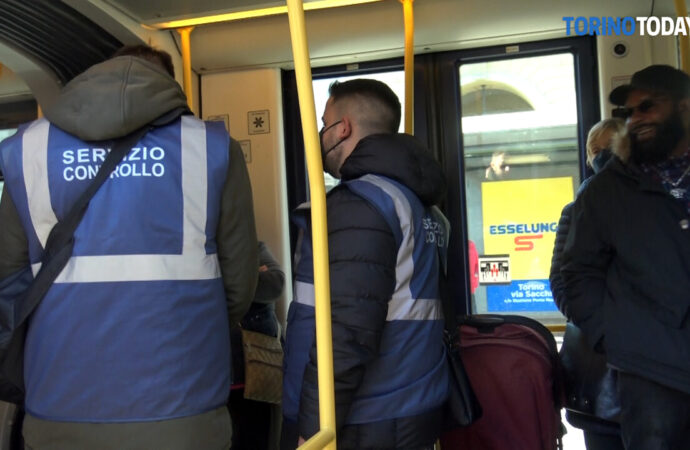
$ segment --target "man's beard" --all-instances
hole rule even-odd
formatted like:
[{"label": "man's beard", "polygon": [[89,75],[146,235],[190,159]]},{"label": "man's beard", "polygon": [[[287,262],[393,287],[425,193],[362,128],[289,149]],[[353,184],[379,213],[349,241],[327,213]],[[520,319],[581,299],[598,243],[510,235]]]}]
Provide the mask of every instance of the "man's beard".
[{"label": "man's beard", "polygon": [[656,130],[654,137],[645,141],[638,141],[636,133],[629,133],[630,141],[631,159],[638,164],[645,163],[656,163],[667,159],[684,136],[685,132],[682,120],[680,113],[675,109],[669,118],[660,124],[655,124]]}]

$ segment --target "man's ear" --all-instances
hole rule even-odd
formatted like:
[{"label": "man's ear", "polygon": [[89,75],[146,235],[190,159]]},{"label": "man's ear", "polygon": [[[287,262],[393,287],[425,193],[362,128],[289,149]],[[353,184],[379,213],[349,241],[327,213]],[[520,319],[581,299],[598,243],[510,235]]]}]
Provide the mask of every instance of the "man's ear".
[{"label": "man's ear", "polygon": [[352,133],[352,125],[353,125],[352,121],[350,117],[346,115],[344,115],[341,120],[342,120],[342,127],[340,127],[341,131],[339,134],[339,140],[343,140],[349,138]]}]

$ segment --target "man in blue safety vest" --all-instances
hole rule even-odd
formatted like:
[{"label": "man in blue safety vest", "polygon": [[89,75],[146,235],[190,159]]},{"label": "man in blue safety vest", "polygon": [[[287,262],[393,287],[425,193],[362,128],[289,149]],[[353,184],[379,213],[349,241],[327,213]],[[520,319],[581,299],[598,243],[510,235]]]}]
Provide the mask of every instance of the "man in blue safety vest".
[{"label": "man in blue safety vest", "polygon": [[115,140],[145,126],[151,127],[95,194],[77,230],[73,254],[31,318],[25,349],[26,419],[23,426],[27,449],[229,449],[232,430],[226,405],[230,384],[230,350],[228,320],[239,321],[252,300],[257,278],[257,245],[248,172],[238,143],[230,138],[222,123],[203,122],[190,114],[184,94],[175,80],[171,56],[143,45],[121,49],[113,58],[93,66],[67,84],[55,104],[46,109],[46,117],[20,127],[17,133],[0,144],[0,163],[6,182],[0,205],[0,278],[29,265],[37,272],[48,234],[93,179]]},{"label": "man in blue safety vest", "polygon": [[[448,374],[442,338],[443,320],[438,284],[440,263],[447,247],[447,221],[434,205],[443,197],[446,185],[441,167],[413,136],[397,134],[401,113],[400,101],[385,83],[368,79],[358,79],[331,85],[329,98],[322,117],[321,144],[325,170],[342,181],[327,196],[328,241],[329,247],[337,437],[338,447],[348,449],[387,448],[430,449],[439,434],[442,406],[448,394]],[[310,220],[308,207],[301,207],[294,213],[301,235],[298,243],[294,295],[288,314],[283,402],[284,422],[283,447],[293,447],[319,430],[319,416],[314,316],[314,295]]]}]

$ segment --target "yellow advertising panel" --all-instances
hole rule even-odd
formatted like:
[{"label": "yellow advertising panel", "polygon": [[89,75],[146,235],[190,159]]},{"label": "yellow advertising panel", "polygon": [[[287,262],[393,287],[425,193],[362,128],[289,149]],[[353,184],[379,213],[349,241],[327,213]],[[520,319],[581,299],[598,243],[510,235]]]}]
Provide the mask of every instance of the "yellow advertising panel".
[{"label": "yellow advertising panel", "polygon": [[510,286],[487,286],[487,297],[489,310],[498,311],[523,310],[550,310],[555,309],[548,284],[549,273],[556,230],[563,206],[573,200],[573,182],[572,177],[551,178],[482,182],[482,200],[484,251],[485,255],[508,255],[511,279]]}]

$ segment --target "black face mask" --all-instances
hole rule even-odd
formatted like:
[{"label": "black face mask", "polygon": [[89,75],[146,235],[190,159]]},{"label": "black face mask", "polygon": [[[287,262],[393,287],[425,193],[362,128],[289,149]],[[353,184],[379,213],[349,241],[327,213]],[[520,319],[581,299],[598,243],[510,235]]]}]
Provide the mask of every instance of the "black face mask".
[{"label": "black face mask", "polygon": [[321,149],[321,154],[322,164],[325,171],[332,175],[333,175],[331,170],[327,169],[326,160],[326,156],[343,142],[345,138],[342,139],[328,149],[324,151],[323,136],[326,131],[343,121],[342,119],[335,122],[327,127],[322,128],[319,133],[319,141]]},{"label": "black face mask", "polygon": [[611,159],[612,155],[612,151],[608,148],[602,150],[591,160],[591,165],[594,172],[597,173],[602,170],[606,163]]}]

